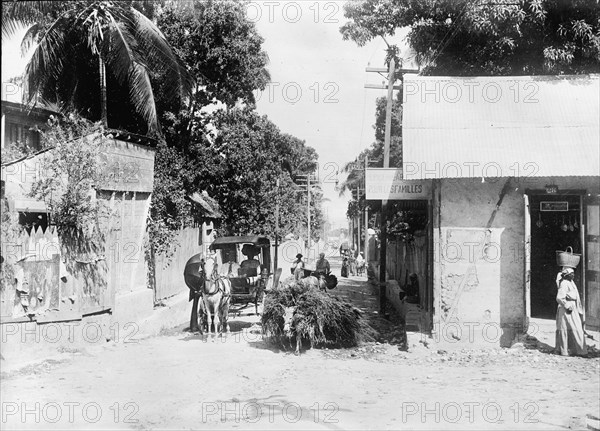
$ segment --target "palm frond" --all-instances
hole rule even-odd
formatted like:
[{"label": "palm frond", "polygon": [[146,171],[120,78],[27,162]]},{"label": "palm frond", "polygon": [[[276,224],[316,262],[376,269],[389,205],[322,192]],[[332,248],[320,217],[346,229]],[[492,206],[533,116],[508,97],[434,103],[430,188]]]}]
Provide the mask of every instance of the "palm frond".
[{"label": "palm frond", "polygon": [[4,1],[2,7],[2,37],[9,38],[13,36],[23,27],[28,27],[42,22],[47,15],[54,13],[60,13],[70,9],[77,2],[41,1],[21,1],[15,0],[10,2]]},{"label": "palm frond", "polygon": [[175,97],[179,96],[182,99],[188,97],[191,93],[194,84],[192,76],[188,72],[172,49],[165,36],[155,24],[140,12],[133,8],[129,8],[130,16],[128,17],[122,14],[124,21],[132,24],[134,28],[134,33],[138,38],[146,60],[146,64],[158,71],[168,71],[167,94],[171,94]]},{"label": "palm frond", "polygon": [[108,34],[102,50],[105,61],[120,82],[127,81],[133,63],[136,59],[137,42],[135,38],[131,33],[126,25],[113,19],[112,20],[108,30]]},{"label": "palm frond", "polygon": [[41,39],[25,69],[25,74],[27,85],[27,90],[24,96],[27,103],[31,102],[33,98],[49,79],[59,79],[64,71],[64,66],[63,59],[70,58],[69,54],[71,50],[70,46],[67,42],[67,34],[68,24],[67,20],[61,17],[47,30],[43,38]]},{"label": "palm frond", "polygon": [[40,25],[36,23],[27,30],[22,40],[20,47],[22,57],[24,58],[36,41],[40,30]]},{"label": "palm frond", "polygon": [[154,96],[151,85],[146,63],[140,61],[139,49],[137,40],[131,32],[129,26],[122,22],[117,22],[112,18],[107,39],[107,45],[106,50],[107,54],[106,61],[119,81],[127,83],[130,89],[130,97],[139,114],[147,121],[149,131],[158,132],[158,122]]},{"label": "palm frond", "polygon": [[133,61],[129,79],[130,97],[136,109],[148,123],[148,130],[150,134],[158,132],[158,121],[154,96],[152,89],[148,72],[145,66]]},{"label": "palm frond", "polygon": [[356,158],[354,161],[348,162],[343,165],[341,170],[343,171],[341,172],[351,172],[355,169],[357,162]]}]

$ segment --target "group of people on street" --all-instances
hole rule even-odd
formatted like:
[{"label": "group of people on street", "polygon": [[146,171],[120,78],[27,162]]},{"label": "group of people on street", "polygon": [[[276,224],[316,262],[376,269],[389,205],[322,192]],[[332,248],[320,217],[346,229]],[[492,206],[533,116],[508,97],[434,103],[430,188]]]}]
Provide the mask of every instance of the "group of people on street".
[{"label": "group of people on street", "polygon": [[[327,259],[325,259],[325,253],[320,253],[318,262],[316,262],[315,271],[320,277],[323,277],[329,275],[331,271],[330,265]],[[304,277],[305,263],[303,260],[303,255],[299,253],[294,261],[292,265],[292,272],[296,280]]]},{"label": "group of people on street", "polygon": [[353,248],[350,250],[341,250],[341,255],[343,259],[342,265],[341,276],[344,277],[359,275],[364,274],[366,262],[362,252],[358,252]]}]

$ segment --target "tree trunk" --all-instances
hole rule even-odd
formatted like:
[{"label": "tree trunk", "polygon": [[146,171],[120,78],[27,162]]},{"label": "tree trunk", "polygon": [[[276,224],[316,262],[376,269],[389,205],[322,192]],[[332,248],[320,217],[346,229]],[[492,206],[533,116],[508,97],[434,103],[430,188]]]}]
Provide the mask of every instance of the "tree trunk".
[{"label": "tree trunk", "polygon": [[99,64],[100,88],[101,118],[102,123],[104,127],[108,127],[107,120],[107,99],[106,76],[106,71],[105,64],[101,56],[98,56]]}]

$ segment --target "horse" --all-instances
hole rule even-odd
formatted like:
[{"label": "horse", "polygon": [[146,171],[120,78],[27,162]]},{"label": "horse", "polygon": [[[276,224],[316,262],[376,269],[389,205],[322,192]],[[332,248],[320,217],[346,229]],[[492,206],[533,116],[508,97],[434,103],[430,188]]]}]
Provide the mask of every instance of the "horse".
[{"label": "horse", "polygon": [[203,275],[204,281],[202,288],[202,294],[204,305],[204,312],[206,313],[208,325],[208,332],[211,332],[211,325],[214,319],[214,325],[215,333],[221,334],[224,330],[229,333],[229,328],[227,321],[231,296],[231,283],[228,278],[220,276],[218,270],[218,265],[214,257],[210,257],[205,260],[202,260],[200,264],[200,271]]}]

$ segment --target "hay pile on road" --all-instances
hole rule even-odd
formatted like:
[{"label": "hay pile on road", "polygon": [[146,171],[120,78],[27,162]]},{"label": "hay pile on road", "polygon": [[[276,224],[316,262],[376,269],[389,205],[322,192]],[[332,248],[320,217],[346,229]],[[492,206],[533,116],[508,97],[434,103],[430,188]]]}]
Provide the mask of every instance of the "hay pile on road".
[{"label": "hay pile on road", "polygon": [[327,345],[337,347],[348,347],[355,346],[364,341],[373,341],[374,331],[363,317],[361,311],[354,307],[349,303],[313,287],[303,285],[294,281],[286,281],[282,286],[269,292],[265,298],[265,303],[262,318],[263,333],[269,341],[285,346],[290,344],[291,339],[297,337],[315,347]]}]

